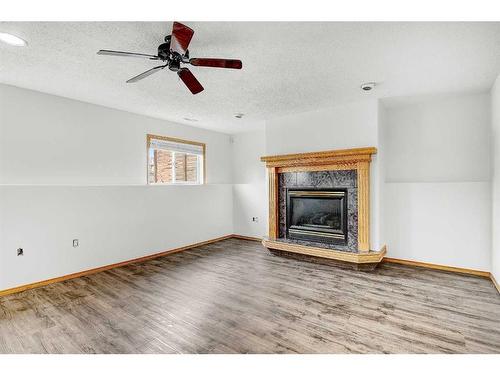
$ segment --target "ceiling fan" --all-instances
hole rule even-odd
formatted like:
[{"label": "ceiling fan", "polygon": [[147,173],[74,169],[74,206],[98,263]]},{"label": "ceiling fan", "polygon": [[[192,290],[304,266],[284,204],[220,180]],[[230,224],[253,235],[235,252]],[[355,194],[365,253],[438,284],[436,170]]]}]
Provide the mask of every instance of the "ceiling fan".
[{"label": "ceiling fan", "polygon": [[205,89],[187,67],[181,67],[181,64],[189,64],[195,66],[221,68],[242,69],[242,61],[233,59],[205,58],[190,58],[188,47],[193,36],[194,32],[191,28],[178,22],[173,22],[172,34],[168,35],[163,39],[166,41],[158,46],[158,54],[154,55],[108,50],[99,50],[96,54],[105,55],[142,58],[161,61],[164,65],[157,66],[129,79],[126,83],[133,83],[143,79],[167,67],[172,71],[176,72],[180,78],[192,93],[197,94]]}]

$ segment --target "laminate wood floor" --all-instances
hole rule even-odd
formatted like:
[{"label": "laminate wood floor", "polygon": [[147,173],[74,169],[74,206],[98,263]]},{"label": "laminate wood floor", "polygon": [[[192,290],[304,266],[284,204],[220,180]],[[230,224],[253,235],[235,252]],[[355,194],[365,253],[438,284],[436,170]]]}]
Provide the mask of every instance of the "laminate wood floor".
[{"label": "laminate wood floor", "polygon": [[481,278],[391,264],[382,264],[376,271],[369,273],[304,262],[272,255],[257,242],[231,239],[183,252],[0,298],[0,353],[500,353],[500,298],[491,281]]}]

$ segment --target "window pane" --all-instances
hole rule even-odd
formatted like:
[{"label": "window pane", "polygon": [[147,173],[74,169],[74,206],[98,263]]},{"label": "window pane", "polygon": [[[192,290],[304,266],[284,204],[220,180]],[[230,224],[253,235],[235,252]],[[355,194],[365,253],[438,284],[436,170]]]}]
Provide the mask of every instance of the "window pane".
[{"label": "window pane", "polygon": [[166,137],[148,135],[149,148],[148,151],[148,183],[171,184],[203,184],[204,179],[203,172],[205,145],[200,143],[184,141]]},{"label": "window pane", "polygon": [[155,162],[156,168],[156,175],[155,182],[160,183],[172,183],[172,166],[173,168],[172,162],[173,156],[171,151],[159,150],[154,150],[156,163]]},{"label": "window pane", "polygon": [[199,156],[195,155],[188,154],[186,160],[186,167],[187,181],[192,182],[199,182],[198,179],[198,160]]},{"label": "window pane", "polygon": [[156,150],[150,149],[148,151],[148,182],[151,183],[155,183],[155,175],[156,167],[154,154]]},{"label": "window pane", "polygon": [[175,152],[175,181],[178,182],[185,182],[186,180],[186,154],[184,153]]}]

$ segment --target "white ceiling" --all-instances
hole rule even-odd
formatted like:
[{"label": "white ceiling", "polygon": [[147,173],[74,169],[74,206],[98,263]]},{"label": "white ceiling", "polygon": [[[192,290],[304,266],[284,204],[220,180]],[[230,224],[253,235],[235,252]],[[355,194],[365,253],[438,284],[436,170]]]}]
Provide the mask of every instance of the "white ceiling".
[{"label": "white ceiling", "polygon": [[[194,97],[182,84],[175,73],[165,70],[134,84],[125,84],[127,79],[158,64],[154,61],[95,55],[98,49],[111,49],[154,54],[157,46],[171,30],[171,22],[158,23],[144,22],[0,22],[0,32],[10,32],[26,39],[30,45],[24,49],[0,44],[0,82],[133,112],[229,133],[250,130],[266,119],[286,114],[305,111],[369,97],[389,97],[448,92],[481,91],[490,88],[500,69],[500,23],[364,23],[274,22],[270,23],[244,22],[184,22],[196,31],[189,49],[192,57],[213,57],[240,58],[243,62],[243,70],[227,70],[195,67],[191,68],[206,90]],[[374,91],[367,93],[361,91],[358,86],[367,80],[380,83]],[[243,120],[234,119],[234,114],[240,112],[246,114]],[[183,118],[196,118],[199,122],[187,122]]]}]

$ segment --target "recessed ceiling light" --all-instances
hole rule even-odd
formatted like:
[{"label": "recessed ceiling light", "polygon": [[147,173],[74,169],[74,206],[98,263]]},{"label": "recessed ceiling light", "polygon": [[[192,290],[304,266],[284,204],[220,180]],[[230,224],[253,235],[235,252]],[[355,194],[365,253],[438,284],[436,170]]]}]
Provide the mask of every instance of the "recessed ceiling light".
[{"label": "recessed ceiling light", "polygon": [[366,82],[368,83],[364,83],[360,86],[362,90],[367,91],[371,91],[374,87],[375,89],[376,83],[374,82]]},{"label": "recessed ceiling light", "polygon": [[0,32],[0,41],[10,45],[19,47],[26,46],[27,42],[21,38],[11,34],[7,33]]},{"label": "recessed ceiling light", "polygon": [[242,113],[236,113],[234,117],[239,119],[243,118],[244,114]]}]

